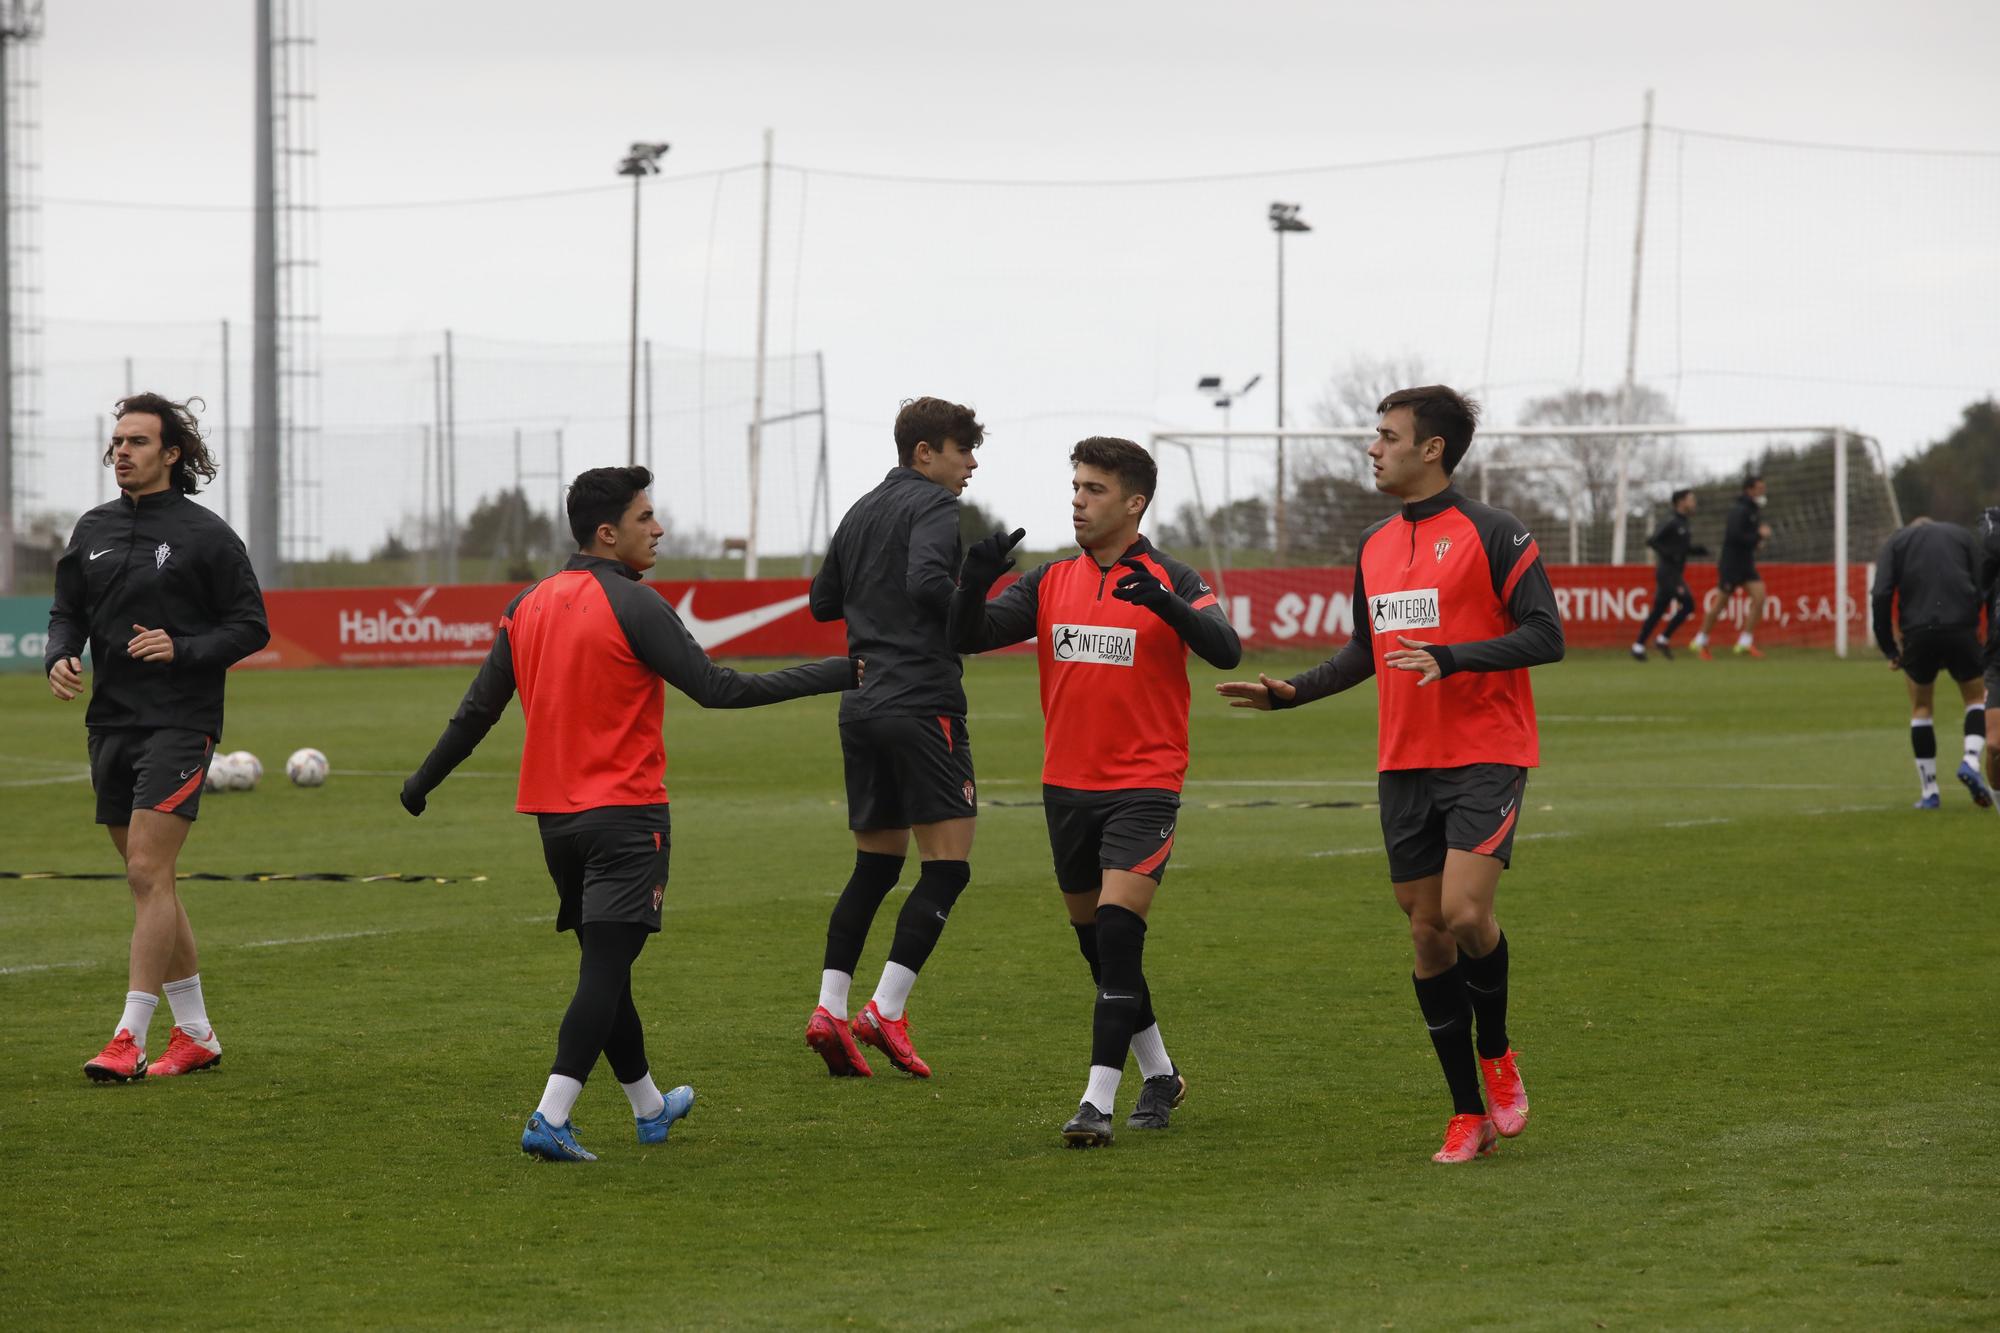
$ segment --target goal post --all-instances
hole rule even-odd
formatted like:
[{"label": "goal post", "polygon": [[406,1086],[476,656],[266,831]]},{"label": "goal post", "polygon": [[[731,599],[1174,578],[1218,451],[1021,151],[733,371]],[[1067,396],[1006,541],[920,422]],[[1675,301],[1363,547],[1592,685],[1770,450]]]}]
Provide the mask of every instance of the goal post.
[{"label": "goal post", "polygon": [[[1865,641],[1867,565],[1902,520],[1879,443],[1849,426],[1783,422],[1765,425],[1535,425],[1480,429],[1455,481],[1467,494],[1512,510],[1544,536],[1545,557],[1573,568],[1650,564],[1643,540],[1669,512],[1669,496],[1684,488],[1696,494],[1696,542],[1717,549],[1724,515],[1750,472],[1765,476],[1769,498],[1764,518],[1774,531],[1759,558],[1781,572],[1767,581],[1766,637],[1829,645],[1844,658],[1859,625]],[[1391,510],[1372,484],[1365,453],[1373,427],[1154,431],[1149,440],[1163,472],[1162,536],[1166,545],[1206,549],[1211,574],[1225,598],[1231,570],[1288,565],[1346,567],[1362,530]],[[1285,494],[1276,494],[1280,450],[1285,453]]]}]

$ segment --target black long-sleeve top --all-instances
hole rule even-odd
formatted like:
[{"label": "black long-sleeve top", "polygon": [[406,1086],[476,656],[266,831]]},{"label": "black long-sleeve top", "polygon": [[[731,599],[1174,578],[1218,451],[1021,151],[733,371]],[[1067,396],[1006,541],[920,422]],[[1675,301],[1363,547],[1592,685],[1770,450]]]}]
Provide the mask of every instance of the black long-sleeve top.
[{"label": "black long-sleeve top", "polygon": [[1871,601],[1873,634],[1886,657],[1898,657],[1895,628],[1905,631],[1976,627],[1981,609],[1980,552],[1971,532],[1955,523],[1931,521],[1911,524],[1892,533],[1877,560]]}]

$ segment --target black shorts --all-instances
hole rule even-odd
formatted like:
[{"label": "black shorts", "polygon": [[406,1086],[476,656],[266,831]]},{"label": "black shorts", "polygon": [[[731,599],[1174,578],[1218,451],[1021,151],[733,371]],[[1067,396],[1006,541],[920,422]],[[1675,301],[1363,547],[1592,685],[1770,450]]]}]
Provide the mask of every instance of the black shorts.
[{"label": "black shorts", "polygon": [[1378,778],[1380,815],[1392,882],[1404,882],[1442,873],[1449,848],[1495,857],[1508,866],[1527,769],[1510,765],[1485,763],[1460,767],[1382,771]]},{"label": "black shorts", "polygon": [[1718,595],[1726,600],[1730,593],[1751,583],[1761,581],[1761,575],[1754,563],[1742,565],[1718,565]]},{"label": "black shorts", "polygon": [[1982,671],[1981,650],[1975,629],[1967,627],[1917,629],[1905,633],[1899,660],[1901,668],[1911,681],[1920,685],[1932,685],[1941,670],[1948,672],[1953,680],[1961,683],[1980,678]]},{"label": "black shorts", "polygon": [[1670,604],[1677,603],[1683,608],[1692,608],[1695,604],[1693,596],[1685,580],[1684,574],[1678,571],[1670,573],[1656,571],[1656,585],[1653,606],[1664,617]]},{"label": "black shorts", "polygon": [[93,788],[96,796],[96,823],[112,826],[127,826],[134,810],[150,809],[195,820],[214,740],[198,730],[161,728],[157,729],[92,729],[87,738]]},{"label": "black shorts", "polygon": [[977,808],[972,756],[964,717],[940,716],[887,716],[843,722],[840,729],[850,829],[858,831],[898,829],[976,816]]},{"label": "black shorts", "polygon": [[1064,894],[1099,891],[1104,870],[1118,870],[1147,875],[1157,883],[1163,881],[1174,839],[1180,801],[1176,792],[1158,789],[1088,791],[1044,785],[1043,801],[1057,882]]},{"label": "black shorts", "polygon": [[565,932],[579,925],[603,922],[639,924],[656,933],[661,927],[662,902],[668,877],[670,846],[669,806],[663,805],[603,808],[567,815],[539,816],[545,860],[559,896],[556,930]]}]

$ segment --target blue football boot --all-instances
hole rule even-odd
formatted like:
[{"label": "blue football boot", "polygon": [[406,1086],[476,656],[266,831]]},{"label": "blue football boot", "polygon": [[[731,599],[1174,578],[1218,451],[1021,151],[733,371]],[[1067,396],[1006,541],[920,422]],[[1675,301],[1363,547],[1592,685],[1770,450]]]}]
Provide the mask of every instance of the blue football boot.
[{"label": "blue football boot", "polygon": [[695,1090],[690,1085],[680,1085],[665,1093],[663,1108],[653,1117],[636,1119],[638,1142],[642,1144],[662,1143],[667,1140],[672,1124],[688,1115],[696,1098]]},{"label": "blue football boot", "polygon": [[1913,809],[1924,810],[1936,810],[1941,808],[1941,799],[1939,793],[1933,792],[1921,797],[1919,801],[1913,804]]},{"label": "blue football boot", "polygon": [[522,1135],[521,1151],[540,1160],[561,1162],[597,1160],[596,1156],[586,1150],[577,1142],[572,1124],[551,1125],[538,1110],[531,1117]]},{"label": "blue football boot", "polygon": [[1983,809],[1993,806],[1993,798],[1982,775],[1971,761],[1962,761],[1956,772],[1956,776],[1967,789],[1972,799],[1977,806]]}]

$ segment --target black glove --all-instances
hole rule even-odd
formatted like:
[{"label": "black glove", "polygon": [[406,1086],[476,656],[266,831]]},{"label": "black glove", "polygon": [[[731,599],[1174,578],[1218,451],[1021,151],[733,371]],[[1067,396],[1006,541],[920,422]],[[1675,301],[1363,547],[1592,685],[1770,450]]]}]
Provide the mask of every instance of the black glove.
[{"label": "black glove", "polygon": [[413,775],[404,782],[399,795],[400,803],[413,816],[422,816],[427,805],[427,791],[420,785],[417,777]]},{"label": "black glove", "polygon": [[1114,586],[1113,595],[1120,600],[1136,604],[1155,613],[1164,619],[1171,613],[1175,604],[1182,604],[1178,595],[1134,559],[1128,557],[1120,563],[1130,571]]},{"label": "black glove", "polygon": [[964,557],[960,573],[960,587],[974,588],[983,592],[1015,565],[1009,553],[1025,538],[1025,528],[1018,528],[1009,535],[998,530],[973,544]]}]

